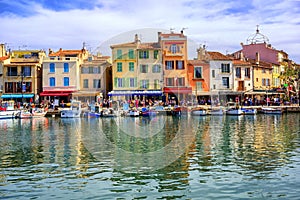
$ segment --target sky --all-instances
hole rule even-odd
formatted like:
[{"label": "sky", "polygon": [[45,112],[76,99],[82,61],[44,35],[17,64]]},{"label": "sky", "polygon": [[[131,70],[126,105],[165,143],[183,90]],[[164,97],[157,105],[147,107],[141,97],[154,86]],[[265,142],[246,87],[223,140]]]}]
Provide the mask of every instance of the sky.
[{"label": "sky", "polygon": [[142,42],[157,41],[157,31],[168,32],[172,29],[175,33],[184,29],[184,34],[189,38],[189,59],[195,57],[196,48],[205,44],[208,51],[218,51],[224,54],[236,52],[241,49],[241,43],[247,44],[247,38],[255,34],[258,25],[261,33],[268,37],[270,43],[275,49],[285,51],[294,62],[300,63],[300,0],[251,0],[247,1],[239,0],[135,0],[96,0],[92,1],[80,0],[67,1],[63,0],[0,0],[0,43],[6,44],[7,47],[13,50],[22,49],[42,49],[48,51],[49,47],[55,51],[59,49],[81,49],[84,43],[87,49],[93,52],[100,52],[105,55],[110,55],[109,45],[113,44],[133,41],[135,32],[139,35]]}]

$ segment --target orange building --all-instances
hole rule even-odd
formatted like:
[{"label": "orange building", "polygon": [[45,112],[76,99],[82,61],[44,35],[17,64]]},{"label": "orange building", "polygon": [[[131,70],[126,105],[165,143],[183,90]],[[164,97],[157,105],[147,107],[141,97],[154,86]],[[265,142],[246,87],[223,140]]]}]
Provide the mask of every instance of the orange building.
[{"label": "orange building", "polygon": [[188,56],[187,51],[187,37],[183,33],[183,29],[180,33],[175,33],[171,31],[171,33],[163,33],[159,32],[158,35],[159,42],[162,50],[162,60],[164,67],[163,71],[164,77],[164,86],[163,91],[167,101],[174,100],[178,103],[182,100],[188,99],[192,93],[192,87],[189,86],[188,75],[187,77],[188,72],[187,63]]}]

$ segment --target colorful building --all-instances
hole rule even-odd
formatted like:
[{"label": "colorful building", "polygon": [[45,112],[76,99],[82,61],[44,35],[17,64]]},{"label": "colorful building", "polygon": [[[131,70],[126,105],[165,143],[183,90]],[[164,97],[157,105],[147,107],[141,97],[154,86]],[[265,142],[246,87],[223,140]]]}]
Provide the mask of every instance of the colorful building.
[{"label": "colorful building", "polygon": [[160,47],[159,43],[155,42],[149,43],[141,43],[136,33],[134,40],[134,42],[118,44],[111,46],[112,52],[112,64],[113,86],[113,90],[109,94],[113,99],[124,100],[130,100],[150,98],[157,98],[162,95],[161,89],[162,75],[162,59]]},{"label": "colorful building", "polygon": [[111,76],[111,65],[109,56],[103,56],[100,54],[94,55],[89,55],[87,59],[83,61],[83,62],[80,66],[80,90],[72,93],[72,98],[79,100],[83,102],[90,103],[101,102],[103,98],[106,98],[107,94],[112,89]]},{"label": "colorful building", "polygon": [[3,64],[3,83],[4,89],[1,98],[6,99],[11,99],[17,102],[35,102],[39,101],[39,95],[42,90],[42,63],[43,59],[46,55],[44,51],[40,50],[16,50],[9,53],[9,58],[5,64]]},{"label": "colorful building", "polygon": [[43,92],[39,95],[44,98],[44,100],[54,101],[57,106],[61,101],[68,102],[73,98],[71,94],[78,91],[81,89],[80,72],[80,67],[83,62],[87,59],[89,54],[87,50],[84,47],[80,50],[66,50],[60,49],[56,52],[53,52],[50,48],[48,57],[44,58],[43,63]]},{"label": "colorful building", "polygon": [[164,33],[158,32],[158,39],[161,47],[162,53],[163,72],[164,80],[164,86],[163,90],[166,100],[169,101],[175,100],[177,103],[183,100],[187,100],[192,97],[192,88],[189,84],[188,71],[187,63],[188,59],[187,46],[187,37],[183,33],[183,29],[180,33],[175,33],[172,31],[169,33]]}]

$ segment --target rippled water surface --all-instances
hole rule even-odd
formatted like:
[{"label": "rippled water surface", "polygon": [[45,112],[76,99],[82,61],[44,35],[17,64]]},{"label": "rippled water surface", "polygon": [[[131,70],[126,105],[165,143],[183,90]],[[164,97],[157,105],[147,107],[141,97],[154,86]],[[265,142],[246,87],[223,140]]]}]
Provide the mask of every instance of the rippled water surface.
[{"label": "rippled water surface", "polygon": [[184,116],[180,117],[162,116],[151,118],[138,118],[70,119],[52,118],[12,120],[0,120],[0,199],[300,199],[300,114],[285,114],[280,116],[264,115],[260,114],[256,116],[225,117],[211,116],[200,117]]}]

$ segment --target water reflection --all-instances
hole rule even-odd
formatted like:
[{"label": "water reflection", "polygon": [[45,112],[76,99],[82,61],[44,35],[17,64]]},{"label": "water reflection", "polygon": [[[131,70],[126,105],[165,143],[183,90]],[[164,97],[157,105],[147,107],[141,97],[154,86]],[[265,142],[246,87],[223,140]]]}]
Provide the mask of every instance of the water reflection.
[{"label": "water reflection", "polygon": [[[182,117],[158,116],[154,118],[76,119],[44,118],[39,119],[5,120],[0,120],[0,184],[3,189],[0,193],[0,197],[26,197],[31,198],[48,197],[51,192],[53,198],[97,198],[111,199],[116,197],[132,199],[137,198],[192,199],[200,196],[209,199],[228,198],[232,199],[269,197],[276,198],[283,196],[289,199],[296,199],[299,181],[295,175],[299,170],[299,154],[300,114],[270,116],[264,115],[231,117],[225,116],[186,116]],[[75,194],[74,191],[82,191]]]}]

